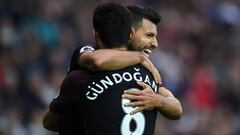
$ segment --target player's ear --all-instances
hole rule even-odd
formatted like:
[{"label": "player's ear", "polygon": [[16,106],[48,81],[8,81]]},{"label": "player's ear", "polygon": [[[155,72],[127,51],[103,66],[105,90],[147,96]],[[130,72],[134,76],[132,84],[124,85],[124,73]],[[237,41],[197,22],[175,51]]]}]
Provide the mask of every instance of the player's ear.
[{"label": "player's ear", "polygon": [[131,41],[133,39],[135,32],[134,28],[132,26],[130,32],[129,37],[129,41]]}]

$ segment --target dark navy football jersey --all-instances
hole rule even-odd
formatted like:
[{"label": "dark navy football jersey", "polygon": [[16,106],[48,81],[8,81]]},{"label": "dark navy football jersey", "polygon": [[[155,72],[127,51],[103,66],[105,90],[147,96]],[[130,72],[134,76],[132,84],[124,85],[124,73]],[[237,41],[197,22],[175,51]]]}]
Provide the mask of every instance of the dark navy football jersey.
[{"label": "dark navy football jersey", "polygon": [[86,46],[76,48],[73,53],[71,59],[70,65],[68,71],[68,73],[74,70],[81,69],[81,67],[79,65],[79,58],[81,54],[85,52],[94,51],[95,49],[89,45],[84,45]]},{"label": "dark navy football jersey", "polygon": [[144,68],[140,65],[134,65],[121,70],[105,72],[91,72],[84,70],[75,70],[69,73],[66,77],[61,86],[58,96],[51,102],[50,107],[51,111],[60,115],[62,119],[60,123],[60,134],[65,135],[79,134],[84,135],[154,135],[154,130],[157,110],[147,111],[140,112],[130,116],[130,112],[135,108],[131,107],[125,107],[124,104],[130,101],[122,98],[123,91],[131,88],[141,90],[136,83],[137,81],[141,81],[151,86],[155,94],[158,90],[158,86],[155,82],[151,74]]}]

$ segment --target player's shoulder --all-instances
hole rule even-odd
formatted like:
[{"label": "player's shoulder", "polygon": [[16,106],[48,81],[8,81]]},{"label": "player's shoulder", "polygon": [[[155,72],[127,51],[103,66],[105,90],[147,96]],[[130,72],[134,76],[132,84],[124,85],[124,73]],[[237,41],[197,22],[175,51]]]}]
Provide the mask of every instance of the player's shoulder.
[{"label": "player's shoulder", "polygon": [[126,73],[124,72],[132,73],[141,72],[141,74],[149,74],[148,71],[149,70],[146,70],[141,64],[137,64],[135,65],[129,66],[122,69],[111,71],[106,72],[106,71],[103,73]]},{"label": "player's shoulder", "polygon": [[80,54],[85,52],[94,51],[95,50],[93,46],[89,44],[87,44],[83,45],[83,46],[79,48],[79,52]]},{"label": "player's shoulder", "polygon": [[96,50],[95,49],[94,45],[88,44],[83,44],[81,45],[76,48],[75,47],[74,53],[77,54],[81,54],[85,52],[92,51]]},{"label": "player's shoulder", "polygon": [[146,74],[147,76],[147,74],[151,76],[153,75],[144,67],[140,64],[136,64],[136,65],[129,66],[127,69],[128,71],[133,72],[141,72],[141,74],[144,74],[142,75]]},{"label": "player's shoulder", "polygon": [[78,46],[80,47],[75,48],[74,53],[76,55],[77,55],[81,54],[85,52],[94,51],[95,49],[93,45],[89,44],[84,44],[82,45]]},{"label": "player's shoulder", "polygon": [[66,77],[67,78],[71,80],[74,80],[78,78],[82,78],[88,75],[89,73],[89,71],[82,69],[76,69],[78,70],[74,70],[68,73]]},{"label": "player's shoulder", "polygon": [[135,65],[129,66],[127,69],[139,71],[141,70],[142,71],[146,71],[146,70],[141,64],[137,64]]},{"label": "player's shoulder", "polygon": [[87,44],[83,44],[85,45],[82,45],[76,48],[75,49],[72,55],[70,65],[68,69],[68,73],[69,73],[74,70],[79,69],[81,69],[79,65],[79,58],[81,55],[82,54],[85,52],[93,51],[95,50],[93,46],[94,45]]}]

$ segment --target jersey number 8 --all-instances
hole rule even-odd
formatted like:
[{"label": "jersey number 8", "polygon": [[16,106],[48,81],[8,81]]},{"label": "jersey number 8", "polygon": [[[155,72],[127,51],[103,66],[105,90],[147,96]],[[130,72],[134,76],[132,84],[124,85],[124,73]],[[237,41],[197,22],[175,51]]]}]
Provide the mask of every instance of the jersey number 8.
[{"label": "jersey number 8", "polygon": [[[139,112],[135,114],[131,115],[130,116],[130,112],[134,110],[134,108],[132,107],[127,107],[123,105],[130,102],[130,100],[126,99],[122,99],[121,104],[122,102],[122,107],[123,111],[127,114],[123,117],[121,125],[121,134],[124,135],[142,135],[144,131],[145,127],[145,118],[143,114],[144,113]],[[130,127],[131,121],[133,120],[135,122],[136,126],[136,128],[132,131]]]}]

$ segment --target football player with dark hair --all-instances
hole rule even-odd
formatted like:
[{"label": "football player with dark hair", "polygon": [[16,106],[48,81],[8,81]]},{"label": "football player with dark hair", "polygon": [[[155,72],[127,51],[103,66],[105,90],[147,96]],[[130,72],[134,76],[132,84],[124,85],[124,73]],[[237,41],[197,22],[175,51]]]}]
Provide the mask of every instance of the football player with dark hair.
[{"label": "football player with dark hair", "polygon": [[[81,53],[77,50],[73,56],[72,59],[70,71],[79,68],[85,68],[94,71],[109,71],[121,69],[131,65],[140,64],[150,71],[154,76],[155,80],[159,83],[160,87],[158,94],[153,93],[149,94],[147,90],[149,88],[146,84],[142,84],[141,87],[146,88],[146,91],[126,91],[123,96],[126,98],[135,98],[134,102],[127,105],[135,107],[139,107],[131,113],[135,113],[143,110],[147,110],[151,109],[156,108],[166,117],[170,119],[179,119],[182,115],[182,109],[180,103],[169,90],[165,88],[159,77],[160,76],[158,72],[152,64],[147,58],[151,54],[152,50],[158,46],[157,37],[157,25],[161,22],[161,17],[152,9],[148,7],[143,8],[139,6],[126,6],[131,11],[132,15],[132,25],[134,33],[130,43],[128,51],[122,51],[110,49],[101,49],[95,50],[88,46],[81,48],[91,48],[91,49],[84,51],[80,51]],[[142,57],[144,53],[146,57]],[[160,105],[164,103],[164,107]],[[136,100],[140,98],[142,100]]]},{"label": "football player with dark hair", "polygon": [[[43,123],[45,128],[52,130],[58,131],[60,135],[71,135],[75,134],[88,135],[100,135],[141,134],[148,135],[153,134],[156,117],[156,112],[155,110],[140,112],[133,115],[129,113],[134,109],[124,105],[130,101],[122,98],[123,91],[130,88],[136,90],[141,89],[136,82],[144,82],[149,84],[156,93],[159,87],[154,80],[152,75],[145,68],[140,65],[135,65],[119,70],[104,72],[92,72],[87,70],[79,69],[72,71],[67,75],[62,83],[58,96],[54,98],[49,107],[49,110],[44,119]],[[98,26],[94,26],[95,30],[95,37],[98,43],[102,48],[106,48],[106,47],[118,50],[125,51],[128,49],[128,41],[131,36],[131,12],[125,7],[119,4],[111,3],[99,5],[94,11],[93,22],[94,25],[103,24]],[[54,123],[57,117],[57,123],[54,127],[50,127],[53,119]],[[115,34],[119,36],[119,38],[111,38],[110,34]],[[122,36],[122,34],[127,35],[129,36]]]},{"label": "football player with dark hair", "polygon": [[[85,64],[93,62],[88,60],[84,62],[85,58],[94,60],[91,55],[96,56],[96,52],[102,50],[93,51],[90,47],[86,47],[79,50],[73,58],[70,70],[67,76],[63,82],[58,97],[53,100],[50,105],[50,110],[44,119],[44,126],[49,129],[57,131],[61,134],[97,134],[109,135],[114,134],[143,134],[148,135],[153,134],[157,109],[171,119],[178,119],[181,115],[181,106],[177,99],[167,90],[163,87],[159,88],[158,81],[154,81],[154,78],[148,70],[140,65],[134,65],[141,62],[139,62],[128,65],[123,65],[122,69],[116,70],[113,64],[112,69],[107,68],[110,65],[105,65],[108,71],[100,72],[91,72],[83,69]],[[109,4],[104,4],[97,7],[94,12],[93,22],[94,26],[96,43],[102,48],[112,48],[112,50],[108,49],[104,51],[114,51],[124,53],[129,49],[133,49],[139,51],[134,53],[141,57],[146,58],[157,45],[156,38],[156,31],[153,31],[156,25],[143,21],[143,26],[147,24],[151,30],[146,33],[146,38],[152,41],[145,47],[145,44],[133,47],[134,43],[129,44],[132,46],[127,46],[128,42],[129,41],[133,42],[135,34],[142,28],[140,27],[134,32],[129,29],[129,20],[124,18],[130,15],[121,6],[111,3]],[[145,104],[140,103],[144,96],[148,98],[147,96],[151,96],[153,100],[147,100],[152,101]],[[104,68],[94,69],[102,66],[100,64],[96,66],[84,67],[94,70],[104,70]],[[58,120],[58,124],[52,125],[51,124],[56,117]],[[103,60],[103,63],[107,61],[113,57],[107,57],[107,60]],[[132,99],[133,103],[126,99]],[[170,115],[166,115],[165,112],[170,113]],[[129,36],[123,36],[124,33]],[[131,89],[132,90],[124,91],[127,89]],[[138,106],[137,109],[132,107]]]}]

